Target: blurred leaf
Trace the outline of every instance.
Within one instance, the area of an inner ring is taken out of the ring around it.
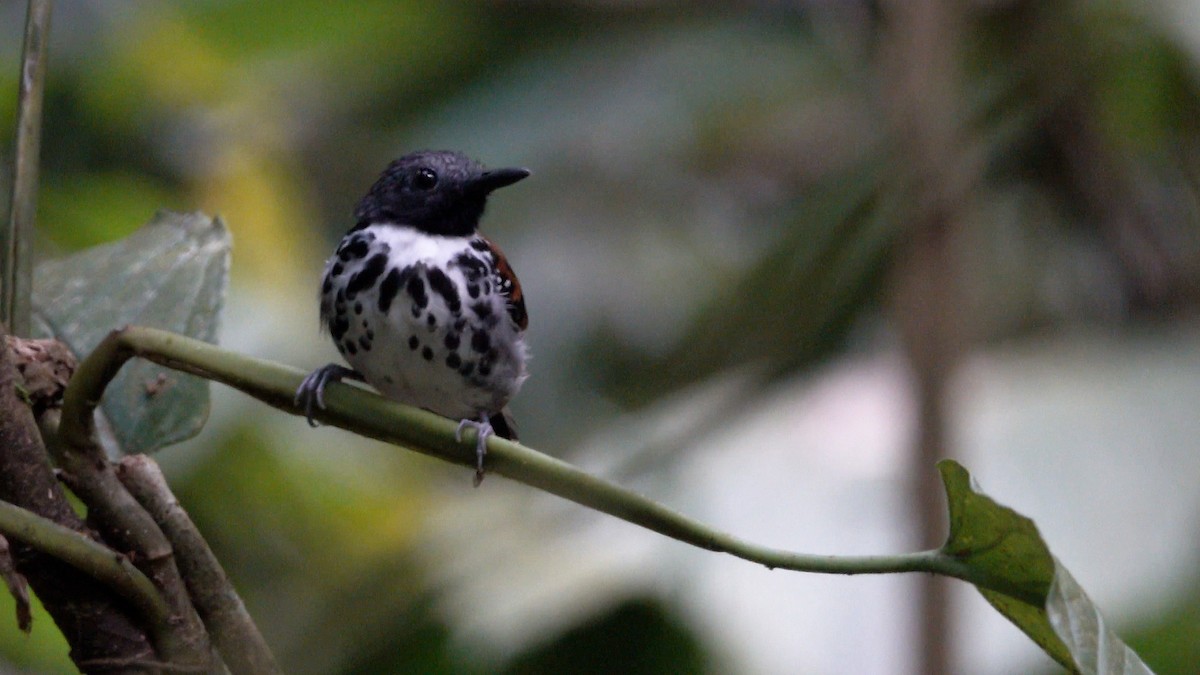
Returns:
[[[269,409],[213,434],[211,427],[204,438],[217,444],[212,452],[190,457],[187,471],[172,479],[172,486],[238,588],[286,673],[302,674],[329,673],[459,673],[449,628],[438,612],[427,575],[413,558],[413,546],[428,525],[425,516],[435,505],[418,464],[427,460],[383,446],[337,439],[338,453],[281,451],[278,421],[294,427],[296,418]]]
[[[494,37],[485,22],[486,11],[455,3],[426,3],[377,0],[340,5],[314,0],[302,0],[283,4],[238,2],[186,4],[160,3],[145,7],[114,25],[115,39],[104,57],[80,66],[91,75],[81,83],[90,106],[116,123],[134,127],[157,114],[173,115],[180,107],[236,103],[263,106],[263,114],[291,103],[285,117],[316,112],[311,106],[361,104],[362,97],[405,90],[426,83],[451,87],[454,77],[439,79],[432,75],[474,70],[482,63],[480,52]],[[140,101],[130,115],[130,100]],[[323,95],[326,88],[337,95]]]
[[[950,534],[942,551],[968,564],[988,588],[977,586],[984,597],[1055,660],[1073,672],[1089,674],[1150,674],[1150,670],[1105,624],[1095,606],[1067,571],[1051,554],[1032,520],[998,503],[975,489],[968,471],[953,460],[944,460],[938,464],[946,488],[950,514]]]
[[[11,673],[38,673],[43,675],[79,673],[68,655],[70,646],[55,625],[54,620],[44,608],[35,594],[31,595],[33,615],[32,630],[29,634],[15,630],[14,612],[15,606],[13,597],[4,591],[0,596],[0,649],[4,655],[0,660],[0,672]]]
[[[462,664],[461,653],[455,649],[454,635],[451,629],[443,624],[432,607],[421,605],[415,608],[390,603],[393,616],[385,617],[388,621],[378,619],[372,624],[380,635],[372,639],[363,639],[345,654],[347,663],[340,672],[350,674],[374,675],[380,673],[419,673],[423,675],[460,675],[473,672]],[[379,604],[377,596],[354,597],[359,604]],[[345,608],[346,612],[355,612],[355,606]],[[312,641],[317,643],[327,632]]]
[[[704,645],[689,627],[675,617],[659,603],[646,599],[638,599],[625,602],[610,611],[568,631],[551,643],[540,646],[514,659],[502,673],[573,675],[618,671],[627,675],[669,673],[702,673],[715,671]]]
[[[57,245],[73,251],[105,243],[130,234],[145,213],[147,204],[169,204],[174,197],[169,191],[144,174],[121,171],[91,172],[73,175],[67,180],[43,181],[39,203],[39,232]]]
[[[1200,662],[1200,642],[1195,637],[1200,634],[1200,581],[1194,574],[1192,579],[1181,585],[1178,592],[1173,593],[1168,607],[1154,612],[1154,618],[1133,630],[1128,639],[1129,643],[1136,646],[1136,651],[1161,675],[1191,675],[1195,673],[1196,664]]]
[[[35,334],[60,339],[82,358],[112,330],[131,323],[152,326],[213,342],[227,282],[231,241],[222,221],[198,213],[184,214],[162,211],[151,222],[124,240],[40,264],[35,273],[34,296]],[[127,364],[108,388],[100,407],[111,428],[118,453],[146,453],[195,435],[207,417],[209,402],[206,381],[139,360]]]
[[[725,284],[726,292],[718,293],[701,309],[673,348],[661,356],[624,355],[616,357],[625,363],[610,369],[615,375],[613,384],[635,403],[646,402],[729,368],[750,364],[765,365],[768,376],[777,377],[808,365],[837,345],[845,335],[852,318],[872,299],[874,287],[886,262],[888,249],[900,221],[880,181],[888,163],[873,151],[850,168],[827,177],[797,201],[787,228],[753,266]],[[652,382],[643,376],[646,372],[657,373]]]
[[[1095,112],[1106,138],[1115,144],[1155,152],[1176,140],[1178,131],[1184,128],[1194,129],[1200,82],[1197,78],[1195,61],[1179,43],[1178,34],[1164,27],[1131,3],[1080,3],[1072,18],[1079,30],[1085,31],[1088,46],[1080,56],[1080,65],[1093,84]]]

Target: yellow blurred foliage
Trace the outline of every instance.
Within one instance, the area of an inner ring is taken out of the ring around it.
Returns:
[[[235,263],[232,270],[234,282],[246,281],[278,288],[314,287],[313,272],[323,254],[311,234],[314,230],[308,216],[315,211],[295,178],[302,175],[260,148],[247,143],[235,141],[220,151],[210,173],[195,185],[196,202],[202,210],[222,216],[233,234]]]

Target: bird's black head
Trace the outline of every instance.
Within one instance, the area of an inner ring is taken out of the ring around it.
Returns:
[[[467,236],[474,233],[485,207],[487,196],[494,190],[514,183],[528,176],[529,170],[517,168],[489,170],[461,153],[449,151],[423,151],[406,155],[392,162],[366,195],[358,202],[355,212],[358,229],[374,223],[389,222],[411,226],[431,234],[450,236]]]

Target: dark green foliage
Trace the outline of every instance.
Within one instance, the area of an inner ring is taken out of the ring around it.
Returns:
[[[689,628],[659,603],[648,599],[628,601],[564,633],[548,645],[519,656],[501,672],[510,675],[591,675],[609,672],[627,675],[659,675],[665,673],[712,673],[710,656]]]

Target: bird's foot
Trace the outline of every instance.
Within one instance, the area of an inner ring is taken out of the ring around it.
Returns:
[[[345,380],[365,381],[363,376],[355,370],[336,364],[331,363],[312,372],[304,379],[296,392],[294,399],[294,405],[303,407],[305,417],[309,425],[314,428],[318,426],[313,416],[317,408],[325,410],[324,391],[328,384]]]
[[[495,432],[486,413],[485,413],[480,415],[479,420],[465,419],[461,420],[456,430],[455,436],[456,440],[461,443],[463,430],[468,427],[474,428],[476,432],[476,471],[473,483],[476,488],[480,485],[484,477],[483,461],[487,451],[487,438]]]

